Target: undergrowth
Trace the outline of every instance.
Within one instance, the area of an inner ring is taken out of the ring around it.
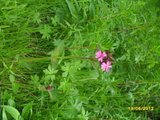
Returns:
[[[22,0],[0,0],[0,85],[1,97],[0,101],[1,105],[1,119],[6,120],[71,120],[160,120],[159,108],[160,76],[160,26],[159,22],[160,18],[160,2],[157,0]],[[97,50],[109,50],[113,57],[112,69],[108,72],[102,72],[99,64],[95,58],[95,54]],[[135,111],[127,109],[130,107],[148,107],[146,106],[154,107],[154,110]]]

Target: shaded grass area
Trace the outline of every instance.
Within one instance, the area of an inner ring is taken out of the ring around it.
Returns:
[[[0,84],[1,98],[2,110],[2,120],[6,120],[5,115],[9,119],[16,119],[20,113],[21,119],[28,120],[75,120],[126,120],[145,120],[149,119],[157,120],[160,118],[159,113],[159,97],[160,63],[160,41],[159,18],[160,9],[158,0],[92,0],[94,1],[86,0],[27,0],[22,1],[18,0],[2,0],[0,6]],[[103,72],[95,58],[95,53],[98,49],[111,51],[114,59],[112,70],[107,73]],[[138,111],[130,111],[127,107],[154,107],[154,110]]]

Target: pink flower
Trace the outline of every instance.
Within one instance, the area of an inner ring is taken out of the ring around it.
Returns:
[[[110,61],[105,62],[107,63],[103,62],[101,65],[102,70],[107,72],[112,68],[111,63]]]
[[[98,60],[98,61],[102,62],[103,60],[107,55],[106,53],[99,50],[99,51],[96,52],[96,57]]]

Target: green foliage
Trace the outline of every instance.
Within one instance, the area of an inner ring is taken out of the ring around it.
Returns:
[[[46,69],[43,71],[45,74],[44,80],[46,81],[51,80],[51,81],[55,80],[55,76],[58,71],[59,70],[54,70],[49,64],[48,69]]]
[[[46,1],[42,0],[1,0],[0,7],[0,85],[1,96],[0,102],[2,109],[1,119],[4,120],[64,120],[130,120],[146,120],[150,119],[157,120],[160,118],[159,113],[159,94],[160,90],[159,86],[160,70],[160,29],[160,9],[158,0],[50,0]],[[95,54],[97,50],[109,50],[113,56],[113,63],[111,71],[106,73],[101,70],[100,65],[95,58]],[[156,109],[152,111],[131,111],[127,109],[132,106],[141,107],[153,106]]]
[[[42,38],[45,39],[49,39],[50,37],[50,33],[51,35],[52,31],[49,25],[43,25],[45,26],[39,28],[41,29],[39,30],[42,35]]]
[[[33,103],[31,102],[26,105],[25,106],[22,111],[22,117],[25,119],[31,119],[32,113],[33,115],[32,109]]]
[[[1,106],[3,107],[3,116],[2,116],[4,120],[8,120],[7,119],[5,111],[7,111],[15,120],[19,120],[20,116],[20,114],[18,110],[11,106],[5,105]]]

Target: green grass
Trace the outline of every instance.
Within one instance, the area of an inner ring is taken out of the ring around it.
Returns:
[[[160,106],[159,100],[160,84],[160,28],[160,2],[156,0],[69,0],[2,0],[0,2],[0,92],[0,105],[0,116],[2,120],[92,120],[148,120],[149,118],[153,120],[159,120]],[[111,72],[102,72],[99,64],[95,58],[95,54],[98,49],[111,51],[114,59]],[[146,107],[148,106],[154,107],[153,111],[149,110],[143,111],[130,111],[127,107]]]

